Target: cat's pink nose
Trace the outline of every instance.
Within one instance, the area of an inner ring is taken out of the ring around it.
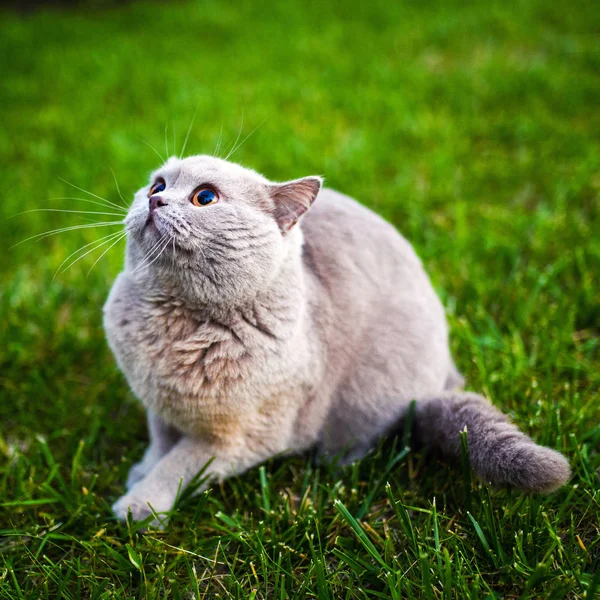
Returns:
[[[149,198],[149,208],[150,212],[152,212],[157,208],[161,206],[166,206],[167,204],[162,198],[162,197],[155,195],[154,195]]]

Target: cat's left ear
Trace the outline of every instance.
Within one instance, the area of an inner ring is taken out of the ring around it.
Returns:
[[[269,186],[269,194],[274,203],[274,216],[278,223],[281,230],[284,234],[290,230],[297,222],[302,215],[308,210],[316,198],[321,188],[323,180],[320,176],[310,176],[282,183],[274,183]]]

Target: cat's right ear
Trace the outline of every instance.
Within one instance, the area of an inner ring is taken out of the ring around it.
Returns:
[[[320,176],[311,176],[282,183],[274,183],[269,186],[269,194],[274,203],[274,216],[279,226],[281,231],[285,234],[296,224],[299,219],[310,207],[316,198],[321,188],[323,180]]]

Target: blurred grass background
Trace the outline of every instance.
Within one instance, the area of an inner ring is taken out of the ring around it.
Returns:
[[[596,2],[406,2],[205,2],[71,3],[0,12],[0,152],[3,186],[0,217],[0,596],[8,598],[199,598],[203,597],[266,598],[593,598],[600,588],[599,422],[600,242],[600,13]],[[128,467],[145,445],[144,419],[107,349],[101,325],[101,307],[122,261],[122,246],[116,246],[87,274],[99,251],[52,279],[68,254],[114,229],[91,228],[10,246],[46,230],[86,223],[73,213],[21,211],[36,209],[95,210],[92,205],[73,198],[95,199],[61,180],[120,203],[111,168],[128,199],[160,162],[156,154],[178,153],[197,110],[185,153],[213,153],[222,131],[225,146],[254,131],[232,158],[277,180],[322,173],[330,186],[352,195],[393,222],[416,247],[448,309],[456,358],[470,388],[483,392],[538,440],[566,453],[575,469],[571,484],[547,499],[485,489],[460,468],[388,445],[343,472],[311,465],[303,458],[276,461],[181,504],[167,532],[144,535],[112,521],[109,506],[121,492]]]

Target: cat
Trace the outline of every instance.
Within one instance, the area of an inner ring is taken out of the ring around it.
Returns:
[[[112,507],[117,518],[138,520],[170,511],[182,489],[206,466],[204,487],[258,464],[275,455],[311,451],[346,462],[362,457],[377,440],[395,430],[411,406],[415,433],[425,443],[452,457],[460,454],[460,432],[467,430],[470,464],[479,478],[496,486],[510,486],[533,492],[551,492],[567,482],[571,472],[564,455],[534,443],[481,395],[462,390],[463,380],[451,358],[445,312],[412,246],[390,224],[348,196],[322,187],[322,178],[313,176],[275,184],[250,169],[207,155],[184,158],[170,158],[136,195],[125,221],[127,240],[124,271],[118,275],[104,308],[104,323],[109,345],[132,390],[146,408],[150,443],[141,461],[130,469],[125,493]]]

